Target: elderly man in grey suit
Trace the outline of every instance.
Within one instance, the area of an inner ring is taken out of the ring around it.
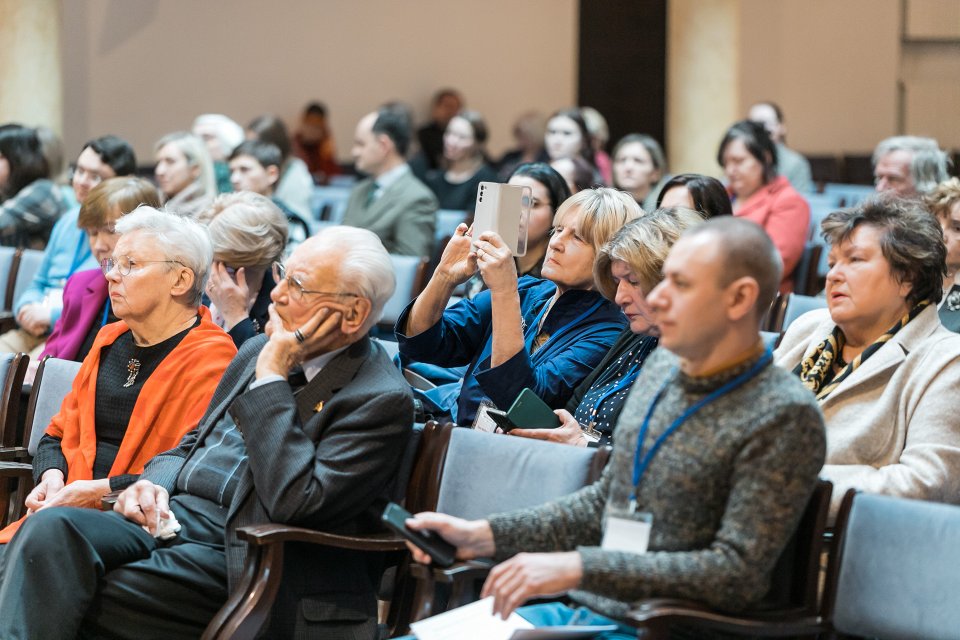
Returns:
[[[120,494],[113,513],[62,507],[41,510],[29,517],[6,550],[0,572],[0,638],[149,637],[199,637],[241,575],[247,547],[235,537],[237,527],[266,522],[280,522],[346,533],[370,531],[388,497],[411,429],[413,413],[410,389],[382,349],[366,336],[395,287],[388,255],[372,232],[333,226],[299,246],[284,265],[275,265],[278,284],[273,291],[267,335],[248,341],[228,368],[201,423],[177,447],[150,460],[139,481]],[[376,626],[375,569],[360,553],[288,545],[284,583],[267,632],[269,637],[373,638]],[[178,521],[181,530],[167,540],[162,535]]]
[[[404,108],[396,105],[388,105],[363,117],[357,125],[352,152],[357,170],[370,176],[357,184],[351,192],[344,218],[344,224],[368,229],[377,234],[390,254],[428,256],[431,250],[438,201],[430,189],[414,176],[405,159],[411,136],[410,119]]]

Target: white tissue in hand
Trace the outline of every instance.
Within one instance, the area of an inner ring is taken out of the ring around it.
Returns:
[[[180,524],[177,520],[172,512],[169,512],[169,516],[165,518],[161,517],[159,521],[159,525],[155,534],[154,537],[160,540],[167,540],[171,539],[177,535],[181,528]],[[149,530],[147,526],[143,526],[143,529],[149,533]]]

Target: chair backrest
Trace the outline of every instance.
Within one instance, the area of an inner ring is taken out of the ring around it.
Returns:
[[[328,221],[337,224],[342,222],[352,188],[348,186],[315,186],[311,200],[311,212],[316,220]]]
[[[826,299],[820,297],[800,295],[791,293],[787,297],[778,315],[778,317],[771,330],[784,332],[794,320],[806,313],[813,310],[827,307]]]
[[[832,482],[819,480],[797,527],[775,566],[771,588],[762,603],[767,606],[796,608],[811,617],[819,612],[819,595],[821,559],[825,546],[824,541],[832,493]]]
[[[831,213],[840,209],[840,197],[836,194],[804,194],[810,206],[810,223],[808,240],[822,243],[820,232],[820,225],[824,218]]]
[[[822,245],[817,243],[808,241],[793,273],[794,286],[794,290],[803,295],[815,295],[820,289],[818,278],[818,268],[823,247]]]
[[[390,254],[396,281],[396,288],[394,294],[386,303],[379,323],[385,325],[393,325],[406,306],[422,289],[429,261],[425,258],[414,256],[407,256]]]
[[[29,356],[22,353],[5,353],[0,355],[0,446],[5,447],[17,446],[21,444],[17,436],[17,430],[23,381],[29,361]]]
[[[960,506],[950,505],[876,495],[851,493],[845,499],[837,520],[838,540],[828,575],[824,598],[824,616],[832,618],[834,628],[842,633],[893,640],[955,640],[960,634],[960,609],[956,602],[960,584]]]
[[[453,236],[456,229],[460,223],[466,222],[468,215],[466,211],[441,209],[436,212],[434,239],[435,243],[443,242]]]
[[[483,432],[466,428],[454,428],[450,436],[437,501],[437,511],[468,519],[482,518],[492,514],[541,504],[555,498],[571,493],[596,480],[609,456],[609,448],[582,448],[519,437]]]
[[[12,309],[14,301],[13,297],[16,280],[15,268],[19,262],[15,258],[17,251],[14,247],[0,247],[0,284],[6,283],[6,287],[4,291],[4,305],[2,310],[7,311]]]
[[[47,358],[39,365],[28,404],[24,438],[28,440],[28,453],[35,455],[37,446],[51,420],[59,411],[63,400],[72,387],[73,381],[82,363],[55,358]]]
[[[824,186],[824,194],[832,195],[840,199],[840,204],[845,207],[851,207],[857,205],[866,198],[875,194],[876,192],[874,187],[866,184],[852,184],[826,183]],[[871,173],[870,178],[872,182],[872,170],[868,169]]]
[[[19,263],[17,267],[12,295],[13,297],[12,304],[15,305],[24,291],[30,286],[39,268],[44,256],[44,251],[28,249],[19,250]]]

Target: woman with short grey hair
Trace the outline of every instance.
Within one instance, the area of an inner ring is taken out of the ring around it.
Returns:
[[[103,495],[134,483],[150,458],[173,447],[199,422],[223,373],[237,351],[231,339],[211,321],[209,311],[198,303],[213,251],[206,229],[197,223],[144,205],[116,222],[118,239],[110,257],[103,259],[100,265],[108,283],[110,305],[119,321],[107,324],[99,331],[57,415],[52,420],[38,446],[32,465],[36,486],[25,501],[31,512],[53,506],[98,508]],[[20,523],[0,532],[0,543],[7,542]]]
[[[238,348],[246,340],[262,332],[266,325],[271,291],[275,284],[271,272],[271,265],[282,257],[288,236],[287,216],[267,197],[249,191],[220,195],[202,217],[209,219],[209,231],[213,245],[213,262],[206,288],[215,322],[229,333]]]
[[[831,246],[826,284],[827,309],[810,312],[792,323],[775,355],[778,364],[793,371],[818,399],[826,421],[828,437],[827,460],[821,475],[834,483],[834,510],[847,489],[944,502],[960,502],[960,431],[956,426],[956,398],[960,396],[960,337],[941,326],[936,303],[941,300],[946,251],[940,226],[918,201],[877,195],[857,207],[829,214],[820,227]]]

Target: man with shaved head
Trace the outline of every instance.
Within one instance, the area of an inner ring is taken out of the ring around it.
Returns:
[[[788,372],[772,365],[772,354],[759,335],[760,322],[780,283],[781,264],[776,248],[760,226],[741,218],[715,218],[688,231],[674,246],[664,265],[664,279],[648,296],[660,334],[660,347],[648,359],[632,388],[617,425],[613,457],[602,478],[590,487],[541,506],[470,522],[436,513],[419,514],[407,523],[413,528],[434,530],[456,546],[460,559],[491,556],[502,562],[491,571],[483,592],[494,597],[494,610],[506,615],[528,599],[567,591],[580,610],[557,604],[527,606],[518,612],[536,625],[610,623],[625,615],[635,600],[648,597],[689,598],[730,611],[755,605],[769,590],[771,571],[803,513],[824,460],[825,440],[823,418],[812,395]],[[606,638],[636,637],[636,631],[624,626]],[[420,562],[428,558],[415,550]]]

